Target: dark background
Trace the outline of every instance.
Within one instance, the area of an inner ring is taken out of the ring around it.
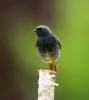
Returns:
[[[59,64],[58,68],[59,72],[59,74],[56,79],[56,82],[60,84],[55,90],[55,100],[89,100],[89,1],[87,0],[61,0],[57,1],[49,0],[4,0],[0,1],[0,100],[37,100],[38,91],[37,93],[38,86],[37,81],[38,83],[38,70],[41,66],[42,65],[42,61],[40,59],[37,55],[35,48],[35,43],[37,39],[37,38],[36,34],[31,31],[32,30],[37,26],[41,24],[43,24],[49,26],[50,28],[56,36],[60,39],[62,46],[61,56],[58,62]],[[48,69],[48,65],[46,64],[44,69]]]

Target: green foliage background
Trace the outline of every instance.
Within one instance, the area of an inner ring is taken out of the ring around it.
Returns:
[[[65,0],[57,1],[58,2],[54,1],[55,14],[53,19],[55,23],[54,24],[42,22],[38,22],[31,17],[29,19],[29,17],[25,19],[20,19],[10,26],[9,32],[14,33],[14,35],[7,35],[7,37],[9,37],[6,41],[9,48],[9,50],[13,56],[14,61],[16,62],[19,67],[15,69],[16,70],[12,73],[11,77],[14,82],[20,89],[30,96],[31,96],[32,100],[33,100],[37,99],[37,95],[38,83],[37,85],[38,77],[38,70],[41,66],[42,65],[42,61],[40,59],[37,55],[35,48],[35,43],[37,39],[37,38],[36,34],[31,31],[33,29],[37,26],[41,24],[44,24],[50,27],[50,28],[53,32],[60,40],[62,46],[61,55],[61,56],[58,62],[59,63],[58,70],[59,74],[56,79],[56,82],[60,84],[55,90],[55,100],[89,100],[89,1],[87,0]],[[46,64],[44,69],[48,69],[48,65]],[[5,19],[9,16],[7,15],[6,14]]]

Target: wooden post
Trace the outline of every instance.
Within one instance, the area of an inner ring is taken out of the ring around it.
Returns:
[[[38,100],[54,100],[54,95],[55,85],[58,86],[57,82],[56,84],[55,82],[56,76],[54,71],[48,70],[41,70],[43,69],[39,70],[39,78],[38,85],[39,83],[38,92]]]

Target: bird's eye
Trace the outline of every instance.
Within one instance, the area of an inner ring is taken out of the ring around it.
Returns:
[[[42,30],[42,28],[38,28],[35,30],[40,31]]]

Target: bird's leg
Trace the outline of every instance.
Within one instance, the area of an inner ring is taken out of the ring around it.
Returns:
[[[49,63],[50,70],[56,71],[54,69],[54,60],[53,63]]]
[[[54,66],[54,60],[53,63],[52,70],[55,71]]]
[[[54,60],[53,63],[49,63],[50,70],[53,70],[54,72]]]
[[[52,63],[48,63],[49,65],[50,70],[57,72],[56,73],[56,75],[58,75],[57,66],[57,62],[52,61],[54,62]]]
[[[58,66],[57,62],[54,62],[54,72],[55,70],[57,76],[58,73],[57,66]]]
[[[43,62],[43,64],[41,68],[42,69],[44,69],[44,66],[45,62]]]
[[[53,63],[48,63],[49,65],[50,70],[54,69],[53,68]]]

